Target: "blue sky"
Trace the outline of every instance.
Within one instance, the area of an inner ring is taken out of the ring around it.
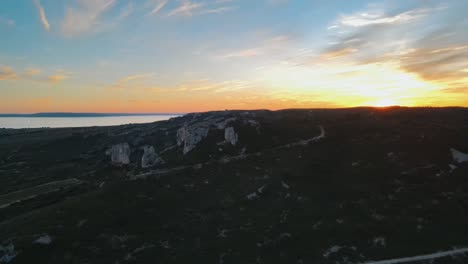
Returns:
[[[150,112],[199,111],[230,108],[245,108],[340,107],[346,106],[399,104],[404,105],[467,105],[468,44],[467,21],[468,4],[464,1],[426,1],[418,0],[396,1],[254,0],[77,0],[64,1],[44,0],[3,0],[0,4],[0,104],[0,112],[78,111],[91,112]]]

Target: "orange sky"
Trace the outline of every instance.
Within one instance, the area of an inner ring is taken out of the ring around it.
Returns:
[[[5,41],[0,42],[0,113],[67,112],[194,112],[211,110],[238,109],[328,108],[339,107],[400,105],[405,106],[468,106],[468,34],[467,1],[448,0],[442,3],[418,0],[373,2],[368,0],[346,1],[331,0],[325,4],[318,1],[282,1],[260,0],[256,2],[241,0],[224,1],[208,0],[167,1],[163,0],[125,2],[117,0],[77,0],[61,3],[50,0],[33,1],[14,1],[1,3],[0,34]]]

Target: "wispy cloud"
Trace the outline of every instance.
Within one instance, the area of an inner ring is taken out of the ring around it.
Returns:
[[[227,3],[232,1],[224,1],[220,2],[218,1],[213,4],[208,4],[208,5],[204,2],[198,2],[187,0],[181,0],[179,6],[178,6],[168,13],[167,17],[176,16],[181,16],[190,17],[195,15],[214,14],[220,14],[232,11],[238,8],[234,6],[219,6],[219,4]]]
[[[129,2],[127,5],[122,8],[118,17],[119,21],[120,20],[124,19],[131,15],[134,11],[134,6],[133,2]]]
[[[39,0],[33,0],[34,3],[39,14],[40,20],[45,30],[49,31],[50,29],[50,25],[47,18],[45,11]]]
[[[0,80],[7,80],[24,81],[43,82],[54,83],[58,83],[71,77],[71,72],[63,70],[57,70],[52,74],[43,73],[42,69],[35,68],[31,68],[24,70],[21,74],[17,74],[11,67],[7,66],[0,66]]]
[[[231,92],[239,91],[240,90],[252,88],[257,86],[257,83],[253,81],[237,80],[215,81],[208,79],[199,79],[201,80],[196,80],[185,82],[175,87],[168,87],[167,90],[179,92],[208,92],[212,93]]]
[[[123,78],[118,81],[120,83],[127,83],[133,81],[144,80],[154,75],[155,74],[147,73],[145,74],[140,74],[130,75]]]
[[[69,78],[70,76],[64,73],[62,73],[58,72],[58,73],[51,75],[47,77],[47,81],[51,83],[58,83],[65,80]]]
[[[74,36],[82,34],[90,31],[97,30],[100,26],[100,17],[107,11],[114,6],[116,0],[75,0],[75,7],[68,7],[64,20],[61,27],[62,33],[67,36]]]
[[[219,55],[214,56],[215,59],[227,59],[246,58],[250,58],[264,55],[268,55],[272,58],[287,46],[290,41],[291,41],[292,37],[288,35],[265,36],[261,35],[255,42],[255,46],[238,50],[228,51],[223,53]]]
[[[171,16],[183,15],[181,16],[192,16],[195,11],[201,8],[204,4],[205,3],[197,2],[192,2],[189,0],[181,0],[181,4],[170,12],[168,14],[169,18]]]
[[[5,66],[1,66],[0,64],[0,80],[9,80],[16,79],[18,76],[11,67]]]
[[[41,74],[42,71],[40,69],[34,68],[29,68],[31,69],[27,69],[25,73],[28,76],[36,76],[40,74]]]
[[[258,49],[245,49],[243,50],[231,52],[218,56],[217,58],[221,59],[240,58],[246,58],[253,57],[257,56],[261,54],[261,51]]]
[[[6,25],[10,27],[11,27],[15,26],[16,22],[12,19],[11,19],[4,17],[0,16],[0,25]]]
[[[394,15],[386,14],[382,11],[373,11],[360,13],[351,15],[347,15],[341,16],[339,20],[333,25],[328,28],[331,29],[338,28],[341,26],[356,27],[360,27],[379,24],[389,24],[406,23],[422,18],[430,13],[433,10],[429,9],[422,8],[420,9],[411,10],[399,13]]]
[[[220,7],[216,8],[206,9],[201,11],[200,14],[220,14],[235,10],[238,7],[230,6],[226,6],[224,7]]]
[[[396,65],[396,70],[415,76],[430,85],[434,84],[442,90],[446,90],[452,93],[464,91],[468,88],[468,73],[463,70],[468,68],[468,36],[465,32],[468,25],[468,19],[462,10],[468,8],[468,2],[452,1],[446,1],[443,6],[421,6],[391,15],[390,12],[368,10],[357,14],[341,16],[336,22],[329,27],[334,38],[331,44],[322,50],[321,54],[315,58],[315,64],[326,63],[325,59],[351,63],[356,70],[359,65],[391,64]]]
[[[56,84],[63,81],[71,78],[72,74],[72,72],[62,69],[57,69],[54,74],[47,76],[46,81],[52,84]]]
[[[137,88],[148,88],[147,82],[153,75],[154,77],[154,73],[144,73],[140,74],[135,74],[126,76],[121,78],[107,88],[111,89],[116,89]]]
[[[153,15],[158,13],[165,7],[168,2],[168,0],[153,0],[154,4],[154,7],[151,12],[150,15]]]

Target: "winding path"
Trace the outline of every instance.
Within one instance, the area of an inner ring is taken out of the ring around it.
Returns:
[[[447,251],[430,254],[424,255],[394,259],[366,262],[361,264],[392,264],[405,263],[417,261],[427,260],[431,260],[444,257],[458,255],[468,253],[468,248],[462,248],[458,249]]]
[[[246,154],[242,154],[234,156],[226,157],[219,159],[195,164],[164,169],[154,170],[146,173],[135,175],[130,177],[130,180],[146,179],[147,177],[154,176],[159,176],[187,169],[197,169],[209,164],[220,163],[224,164],[232,161],[239,160],[254,156],[260,156],[263,152],[268,151],[298,146],[304,146],[310,143],[319,141],[324,138],[325,138],[326,134],[324,127],[320,125],[319,127],[320,131],[320,134],[311,138],[279,146],[269,149],[257,152]]]

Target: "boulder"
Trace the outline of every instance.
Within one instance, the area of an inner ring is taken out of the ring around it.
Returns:
[[[238,142],[238,136],[233,127],[227,127],[225,130],[225,140],[230,143],[230,144],[235,146]]]
[[[468,162],[468,154],[463,153],[455,149],[451,148],[451,151],[453,159],[458,163],[461,163]]]
[[[119,166],[124,165],[128,165],[130,162],[130,147],[128,143],[122,143],[114,145],[105,153],[111,157],[111,161],[113,165],[117,165]]]
[[[177,130],[177,143],[178,147],[183,145],[183,153],[185,154],[189,152],[194,149],[199,142],[207,136],[209,131],[209,127],[203,126],[197,126],[193,125],[195,126],[184,126]]]
[[[141,167],[143,168],[147,168],[154,167],[155,165],[163,163],[163,161],[159,155],[156,152],[153,146],[144,146],[143,149],[144,152],[142,157],[141,160]]]

